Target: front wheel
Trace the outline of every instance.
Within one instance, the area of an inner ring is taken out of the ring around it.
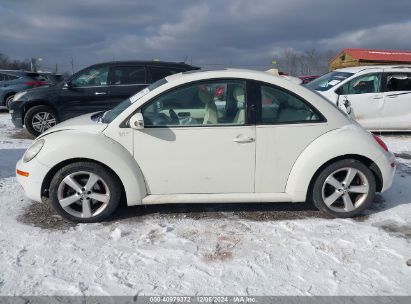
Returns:
[[[359,214],[369,206],[374,200],[376,189],[375,177],[369,168],[359,161],[352,159],[344,159],[336,162],[326,167],[317,177],[313,184],[311,196],[316,207],[325,213],[337,218],[346,218],[355,216]]]
[[[119,180],[116,175],[100,165],[92,162],[77,162],[65,166],[56,173],[51,182],[49,191],[51,204],[56,211],[64,218],[70,221],[88,223],[100,221],[110,216],[116,209],[119,203],[122,192],[122,188]]]
[[[58,117],[56,113],[53,109],[49,107],[44,105],[36,106],[29,109],[25,115],[24,119],[24,123],[29,133],[37,137],[38,136],[45,131],[54,126],[59,122]]]

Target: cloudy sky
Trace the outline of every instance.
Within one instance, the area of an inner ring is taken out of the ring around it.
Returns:
[[[76,68],[102,61],[130,59],[157,59],[173,61],[187,61],[200,66],[211,64],[230,64],[234,66],[265,66],[286,47],[301,51],[312,49],[323,50],[338,50],[345,47],[356,47],[411,50],[411,0],[405,0],[310,0],[288,0],[284,1],[268,0],[202,0],[64,0],[0,0],[0,52],[17,59],[44,57],[44,66],[54,66],[57,62],[61,70],[69,70],[70,59],[73,58]]]

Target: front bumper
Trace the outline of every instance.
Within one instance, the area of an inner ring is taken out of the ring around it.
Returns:
[[[16,174],[18,182],[22,186],[25,193],[26,197],[34,201],[41,202],[42,193],[41,192],[42,184],[46,176],[50,169],[46,166],[37,161],[35,157],[34,159],[29,162],[25,163],[20,159],[16,165],[16,169],[30,174],[26,177],[19,174]]]
[[[16,128],[23,128],[23,123],[22,116],[20,115],[15,115],[17,114],[13,111],[11,114],[11,118],[12,122]]]
[[[390,188],[393,182],[394,177],[396,168],[395,156],[392,152],[388,151],[389,152],[386,152],[378,158],[375,162],[376,164],[379,168],[382,176],[382,180],[383,184],[382,187],[381,192],[383,192]]]

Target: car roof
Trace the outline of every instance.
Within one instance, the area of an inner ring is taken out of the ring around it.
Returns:
[[[411,69],[411,65],[374,65],[370,66],[359,66],[343,68],[337,69],[333,71],[341,72],[344,72],[357,73],[361,71],[367,70],[378,69]]]
[[[229,78],[248,79],[265,82],[272,83],[281,86],[287,86],[293,83],[292,82],[283,78],[284,77],[273,75],[264,71],[261,71],[245,69],[225,68],[227,69],[209,70],[196,70],[174,74],[166,77],[167,82],[171,83],[175,82],[184,83],[200,80],[205,80],[215,78]]]
[[[182,67],[199,69],[199,67],[194,66],[187,64],[183,62],[172,62],[160,61],[156,61],[152,60],[154,61],[116,61],[104,62],[92,65],[90,67],[94,66],[107,65],[111,66],[114,65],[143,65],[156,66],[177,67]]]

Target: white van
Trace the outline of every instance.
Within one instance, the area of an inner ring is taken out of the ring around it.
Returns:
[[[364,127],[369,130],[376,131],[402,131],[411,130],[411,66],[388,65],[386,66],[363,66],[338,69],[324,75],[307,84],[306,86],[317,91],[342,108],[345,106],[353,107],[356,120]]]

